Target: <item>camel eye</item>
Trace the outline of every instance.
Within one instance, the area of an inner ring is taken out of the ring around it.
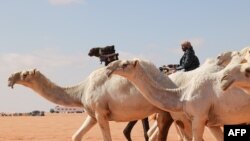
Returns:
[[[23,75],[23,79],[25,79],[28,75],[29,74],[25,73]]]

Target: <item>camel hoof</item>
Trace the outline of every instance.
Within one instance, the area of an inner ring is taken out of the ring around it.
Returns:
[[[72,137],[72,141],[81,141],[81,137],[80,137],[73,135]]]

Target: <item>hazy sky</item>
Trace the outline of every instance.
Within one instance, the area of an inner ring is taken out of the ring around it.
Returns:
[[[170,63],[178,63],[182,54],[179,43],[185,40],[190,40],[193,45],[197,55],[202,63],[207,57],[216,57],[219,53],[230,50],[239,50],[246,46],[250,46],[250,0],[244,0],[239,1],[233,0],[223,0],[219,1],[215,0],[206,1],[194,0],[183,1],[163,0],[123,0],[125,1],[113,0],[10,0],[2,0],[0,6],[0,112],[26,112],[38,109],[47,111],[55,105],[41,97],[31,90],[17,84],[13,90],[7,87],[7,79],[11,73],[22,70],[36,68],[57,84],[63,86],[72,85],[84,80],[88,74],[95,69],[102,66],[97,58],[91,58],[87,56],[89,49],[93,47],[111,45],[115,45],[120,59],[135,58],[133,57],[143,58],[151,61],[158,66]]]

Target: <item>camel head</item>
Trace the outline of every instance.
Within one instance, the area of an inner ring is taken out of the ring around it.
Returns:
[[[13,88],[15,84],[22,84],[27,86],[29,83],[30,82],[36,77],[38,73],[41,73],[35,69],[31,69],[33,70],[22,71],[11,74],[11,75],[8,79],[8,86],[12,88]]]
[[[217,65],[225,67],[226,66],[230,63],[231,59],[236,56],[240,56],[240,53],[236,51],[230,51],[222,53],[217,56]]]
[[[244,56],[245,59],[249,62],[250,62],[250,46],[243,48],[240,52],[241,55]]]
[[[245,89],[246,88],[250,90],[250,64],[248,63],[244,63],[242,64],[236,64],[228,66],[223,73],[223,74],[221,78],[221,87],[224,91],[231,87],[237,87]]]
[[[132,70],[139,64],[139,60],[137,59],[133,59],[135,60],[118,60],[110,63],[107,67],[107,75],[110,76],[112,74],[117,74],[123,76],[127,78],[131,78],[131,77],[135,76],[135,74],[136,72]]]

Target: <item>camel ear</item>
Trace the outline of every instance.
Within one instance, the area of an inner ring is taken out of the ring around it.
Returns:
[[[33,69],[32,74],[32,75],[36,75],[35,74],[37,70],[38,69]]]
[[[139,60],[135,60],[134,63],[134,65],[132,66],[136,67],[139,62]]]
[[[220,86],[223,91],[225,91],[233,84],[235,80],[233,78],[226,74],[226,75],[223,76],[221,80],[221,85]]]

